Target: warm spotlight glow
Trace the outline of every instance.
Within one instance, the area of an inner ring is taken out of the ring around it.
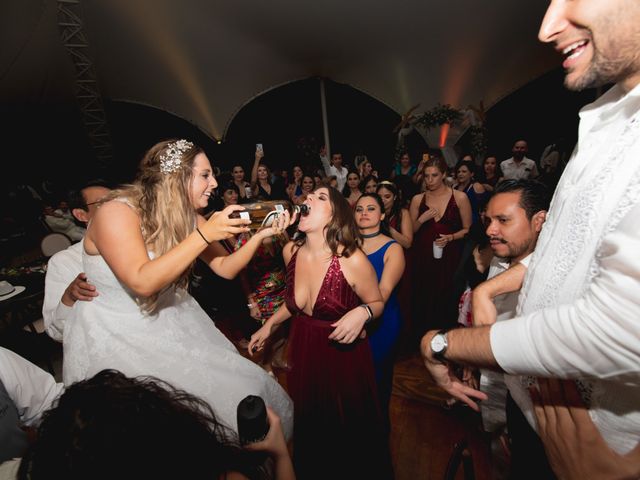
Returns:
[[[209,107],[211,103],[208,99],[205,90],[198,73],[198,66],[194,63],[187,47],[180,40],[179,30],[176,26],[176,22],[167,8],[162,8],[162,2],[157,2],[151,15],[147,10],[144,2],[134,2],[123,0],[111,4],[113,8],[122,8],[122,18],[129,19],[144,19],[144,21],[131,25],[137,32],[137,39],[146,40],[149,49],[154,52],[158,59],[166,64],[166,69],[176,80],[180,88],[176,95],[184,95],[189,101],[191,106],[200,116],[204,123],[203,128],[215,138],[222,135],[214,120],[213,115]],[[184,115],[190,112],[179,112]]]
[[[448,136],[450,128],[450,124],[448,123],[444,123],[446,124],[441,125],[439,141],[439,148],[444,148],[446,145],[447,136]]]
[[[222,140],[217,140],[217,144],[219,145],[222,144]]]
[[[464,99],[470,84],[476,76],[475,72],[482,58],[485,46],[483,40],[479,38],[471,44],[458,38],[458,44],[451,49],[451,53],[443,70],[445,74],[444,89],[442,97],[444,103],[460,109],[462,100]],[[461,127],[456,121],[453,130],[449,124],[442,125],[440,132],[439,143],[440,148],[456,144],[462,134],[466,131],[466,127]]]

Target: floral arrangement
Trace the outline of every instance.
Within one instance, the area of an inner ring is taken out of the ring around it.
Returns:
[[[452,124],[458,122],[466,123],[465,115],[465,111],[457,109],[447,104],[438,104],[430,110],[426,111],[418,117],[416,123],[421,125],[427,130],[447,123]],[[487,136],[488,132],[483,123],[483,119],[481,116],[479,125],[469,125],[470,149],[474,156],[481,156],[485,154],[487,150]]]
[[[448,123],[452,123],[462,118],[463,114],[461,111],[454,108],[447,104],[443,105],[438,103],[438,105],[420,115],[416,123],[423,126],[427,130],[435,126],[439,126]]]

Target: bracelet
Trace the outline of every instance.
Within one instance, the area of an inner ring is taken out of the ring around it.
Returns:
[[[208,241],[201,231],[200,231],[198,227],[196,227],[196,230],[201,237],[206,243],[208,245],[212,244],[210,243],[212,242]]]
[[[364,308],[366,311],[368,315],[368,319],[365,322],[365,324],[369,323],[373,318],[373,313],[371,307],[367,304],[361,304],[360,307]]]

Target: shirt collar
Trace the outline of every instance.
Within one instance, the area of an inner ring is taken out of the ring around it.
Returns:
[[[629,92],[625,93],[620,85],[616,84],[595,101],[583,107],[579,113],[581,120],[591,123],[597,122],[603,125],[617,119],[620,115],[629,118],[639,110],[640,106],[640,84],[635,87]]]

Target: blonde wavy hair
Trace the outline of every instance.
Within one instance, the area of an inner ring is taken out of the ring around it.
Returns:
[[[133,184],[125,185],[109,194],[102,202],[117,198],[126,200],[136,211],[140,218],[142,235],[148,250],[152,251],[156,257],[163,255],[182,241],[195,230],[197,214],[191,202],[190,189],[193,178],[193,167],[195,156],[204,151],[195,145],[180,154],[180,163],[169,173],[162,173],[161,168],[161,158],[177,140],[169,139],[158,143],[148,150],[140,163],[137,176]],[[151,296],[137,299],[144,312],[153,313],[157,307],[159,292]],[[187,288],[193,263],[168,288]]]

